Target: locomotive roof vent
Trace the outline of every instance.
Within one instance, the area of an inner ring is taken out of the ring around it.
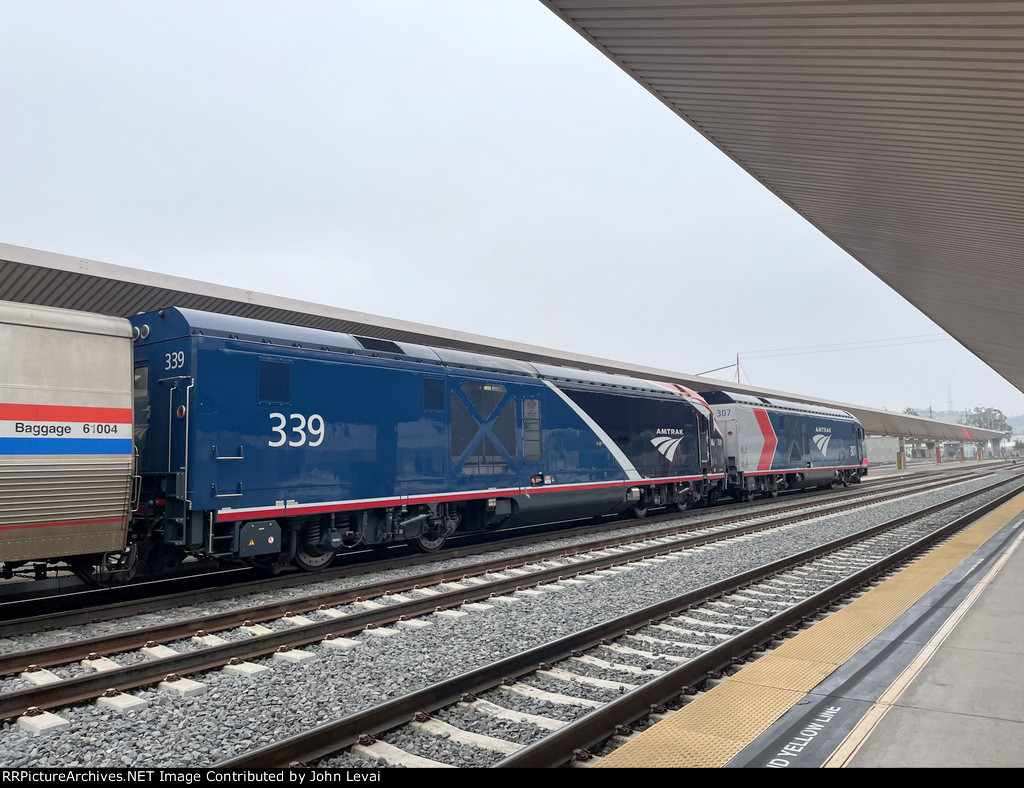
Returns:
[[[363,348],[367,350],[392,353],[396,354],[405,355],[405,353],[399,345],[390,341],[367,337],[355,336],[354,338]]]

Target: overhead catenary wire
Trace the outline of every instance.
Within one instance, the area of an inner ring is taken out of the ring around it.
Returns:
[[[866,340],[856,342],[821,345],[754,351],[741,351],[740,355],[749,358],[769,358],[820,353],[842,352],[853,350],[869,350],[879,348],[892,347],[950,341],[953,337],[943,334],[930,334],[888,339]]]
[[[863,350],[950,341],[953,338],[946,334],[926,334],[884,339],[864,340],[846,343],[838,343],[756,351],[742,351],[737,353],[735,362],[695,374],[702,376],[726,369],[735,369],[736,383],[740,383],[741,372],[740,356],[757,360],[790,356]],[[748,383],[752,384],[747,375]]]

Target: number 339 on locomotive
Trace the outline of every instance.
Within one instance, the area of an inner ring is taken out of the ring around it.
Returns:
[[[286,445],[293,447],[303,446],[316,447],[323,443],[325,432],[325,422],[320,414],[312,414],[307,417],[303,414],[295,413],[286,415],[282,413],[275,412],[270,414],[272,437],[268,442],[268,447],[281,447]]]

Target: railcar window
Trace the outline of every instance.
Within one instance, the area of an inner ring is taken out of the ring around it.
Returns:
[[[290,364],[286,362],[270,361],[261,359],[259,374],[259,400],[265,402],[274,402],[285,403],[290,402]]]
[[[529,460],[536,460],[542,458],[541,404],[539,399],[524,399],[522,404],[523,412],[523,431],[524,457]]]
[[[436,378],[426,377],[423,382],[424,406],[424,411],[443,411],[444,407],[444,380],[441,378]]]

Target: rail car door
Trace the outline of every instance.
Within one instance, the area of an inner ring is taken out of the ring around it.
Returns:
[[[714,415],[723,439],[725,458],[727,466],[737,467],[739,455],[739,444],[737,418],[738,409],[735,405],[727,403],[713,406]]]
[[[166,490],[166,514],[168,521],[180,522],[183,527],[188,508],[188,426],[191,413],[190,393],[194,382],[192,376],[180,375],[173,375],[160,379],[159,384],[167,388],[168,414],[168,456]]]
[[[139,472],[143,479],[143,498],[164,499],[164,537],[169,544],[189,544],[186,524],[189,506],[187,463],[192,390],[195,380],[189,372],[190,359],[189,344],[187,339],[147,346],[146,353],[137,353],[135,375],[136,447],[139,453]]]
[[[699,460],[699,464],[705,474],[707,473],[711,464],[711,452],[710,450],[712,437],[711,428],[711,420],[704,417],[700,412],[695,412],[695,417],[697,425],[697,437]]]

